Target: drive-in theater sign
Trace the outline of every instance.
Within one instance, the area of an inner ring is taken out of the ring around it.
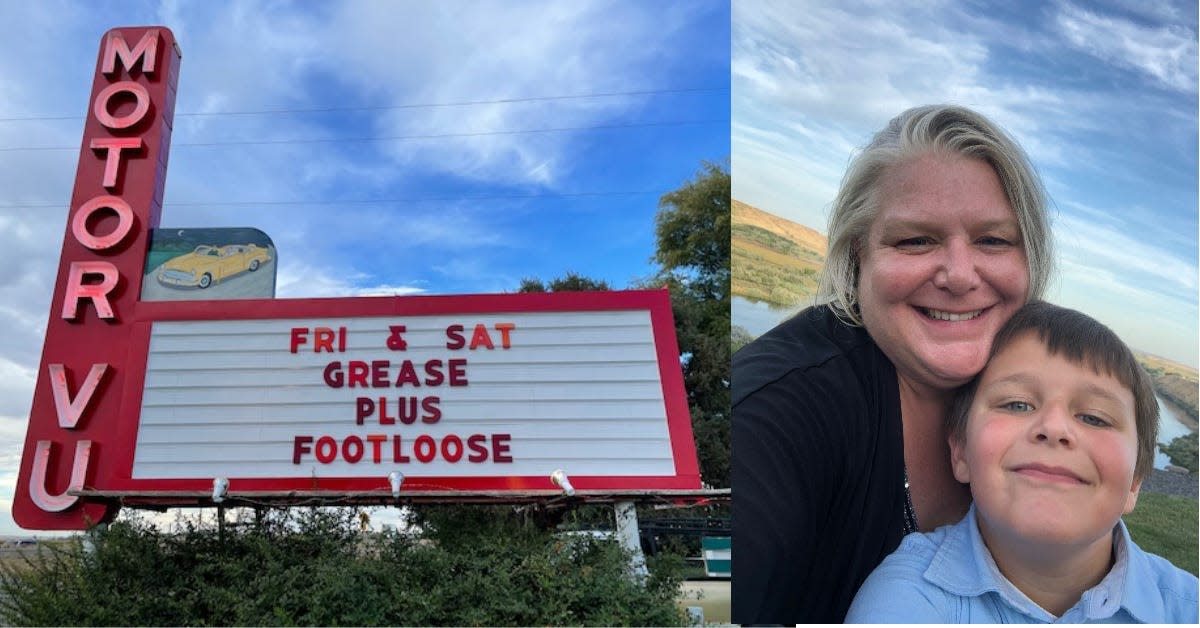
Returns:
[[[77,529],[112,518],[121,505],[195,505],[230,498],[338,497],[344,503],[396,495],[486,498],[576,493],[686,493],[701,488],[667,292],[661,291],[234,301],[140,301],[149,230],[158,225],[169,148],[180,53],[168,28],[116,28],[103,36],[13,508],[16,523],[28,529]]]

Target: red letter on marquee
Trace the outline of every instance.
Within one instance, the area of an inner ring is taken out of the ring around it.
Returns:
[[[93,107],[93,112],[97,120],[104,126],[111,130],[125,129],[134,126],[142,120],[149,111],[151,98],[148,91],[144,86],[132,81],[121,81],[106,87],[97,94]],[[137,102],[133,111],[118,118],[111,114],[108,108],[108,104],[113,97],[121,93],[133,94]]]
[[[88,440],[79,441],[76,447],[70,482],[67,491],[57,495],[49,494],[46,489],[46,479],[52,445],[52,441],[42,440],[37,443],[29,487],[30,499],[41,509],[48,512],[60,512],[72,506],[79,498],[68,494],[72,490],[80,490],[84,487],[89,464],[92,442]]]
[[[90,297],[101,319],[114,319],[115,315],[107,296],[117,285],[119,278],[118,269],[110,262],[96,261],[94,262],[72,262],[70,268],[62,312],[62,318],[69,320],[76,318],[78,311],[78,300]],[[83,277],[89,274],[100,274],[103,278],[99,284],[83,284]]]
[[[59,424],[63,429],[75,429],[81,416],[86,408],[108,367],[108,364],[94,364],[74,399],[71,399],[65,368],[62,364],[50,364],[48,368],[52,385]]]
[[[90,147],[94,150],[101,150],[106,151],[106,164],[102,182],[102,186],[110,190],[114,189],[120,172],[121,154],[123,150],[135,150],[140,151],[143,147],[143,141],[139,138],[103,138],[91,140]]]
[[[142,62],[141,67],[143,74],[153,76],[156,66],[157,52],[159,36],[158,30],[150,30],[143,34],[141,39],[131,51],[122,34],[118,32],[111,33],[106,40],[102,56],[102,73],[110,76],[116,72],[115,62],[118,56],[127,72],[131,73],[140,58]]]
[[[93,250],[104,250],[115,246],[132,230],[134,218],[132,209],[124,200],[115,196],[100,196],[90,200],[80,207],[72,221],[72,233],[81,244]],[[119,222],[116,228],[106,236],[97,236],[88,231],[87,224],[87,219],[97,211],[105,208],[110,209],[118,215]]]

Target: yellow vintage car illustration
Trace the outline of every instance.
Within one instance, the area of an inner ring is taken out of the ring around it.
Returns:
[[[233,244],[224,246],[199,245],[193,252],[173,258],[164,263],[157,275],[158,281],[166,285],[181,286],[195,286],[203,289],[208,287],[214,282],[219,282],[245,271],[255,272],[262,265],[272,260],[268,251],[253,244]]]

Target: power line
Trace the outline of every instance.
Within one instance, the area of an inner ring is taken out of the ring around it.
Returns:
[[[583,94],[542,96],[485,100],[432,103],[417,103],[394,105],[351,107],[300,108],[286,109],[176,113],[175,117],[201,117],[266,115],[377,111],[428,108],[454,107],[578,99],[651,95],[677,93],[692,93],[730,91],[730,87],[705,87],[652,90],[640,90],[621,92],[603,92]],[[0,118],[0,122],[49,121],[72,120],[79,119],[78,115],[70,116],[41,116]]]
[[[231,206],[312,206],[388,204],[451,201],[512,200],[523,200],[565,198],[589,198],[630,196],[661,195],[663,190],[648,190],[644,191],[597,191],[545,194],[504,194],[373,199],[292,200],[231,201],[211,200],[164,202],[164,208],[177,207]],[[63,204],[53,203],[51,204],[22,204],[0,205],[0,209],[50,209],[63,208]]]
[[[190,142],[173,143],[172,147],[194,147],[303,144],[328,143],[353,143],[383,141],[429,139],[441,139],[459,137],[473,137],[578,131],[697,125],[721,123],[728,124],[729,119],[704,119],[700,120],[639,123],[517,130],[390,136],[374,136],[343,138],[297,139],[277,140],[238,140],[222,142]],[[28,152],[76,150],[74,146],[65,147],[0,147],[0,152],[28,151]]]

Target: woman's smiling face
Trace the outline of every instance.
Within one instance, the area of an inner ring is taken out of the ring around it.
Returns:
[[[994,334],[1027,299],[1029,282],[1027,263],[1017,219],[994,170],[982,160],[940,153],[927,153],[885,171],[878,188],[879,210],[859,251],[860,268],[858,290],[860,311],[867,331],[896,367],[898,376],[912,385],[947,391],[962,384],[979,372],[986,362]]]

